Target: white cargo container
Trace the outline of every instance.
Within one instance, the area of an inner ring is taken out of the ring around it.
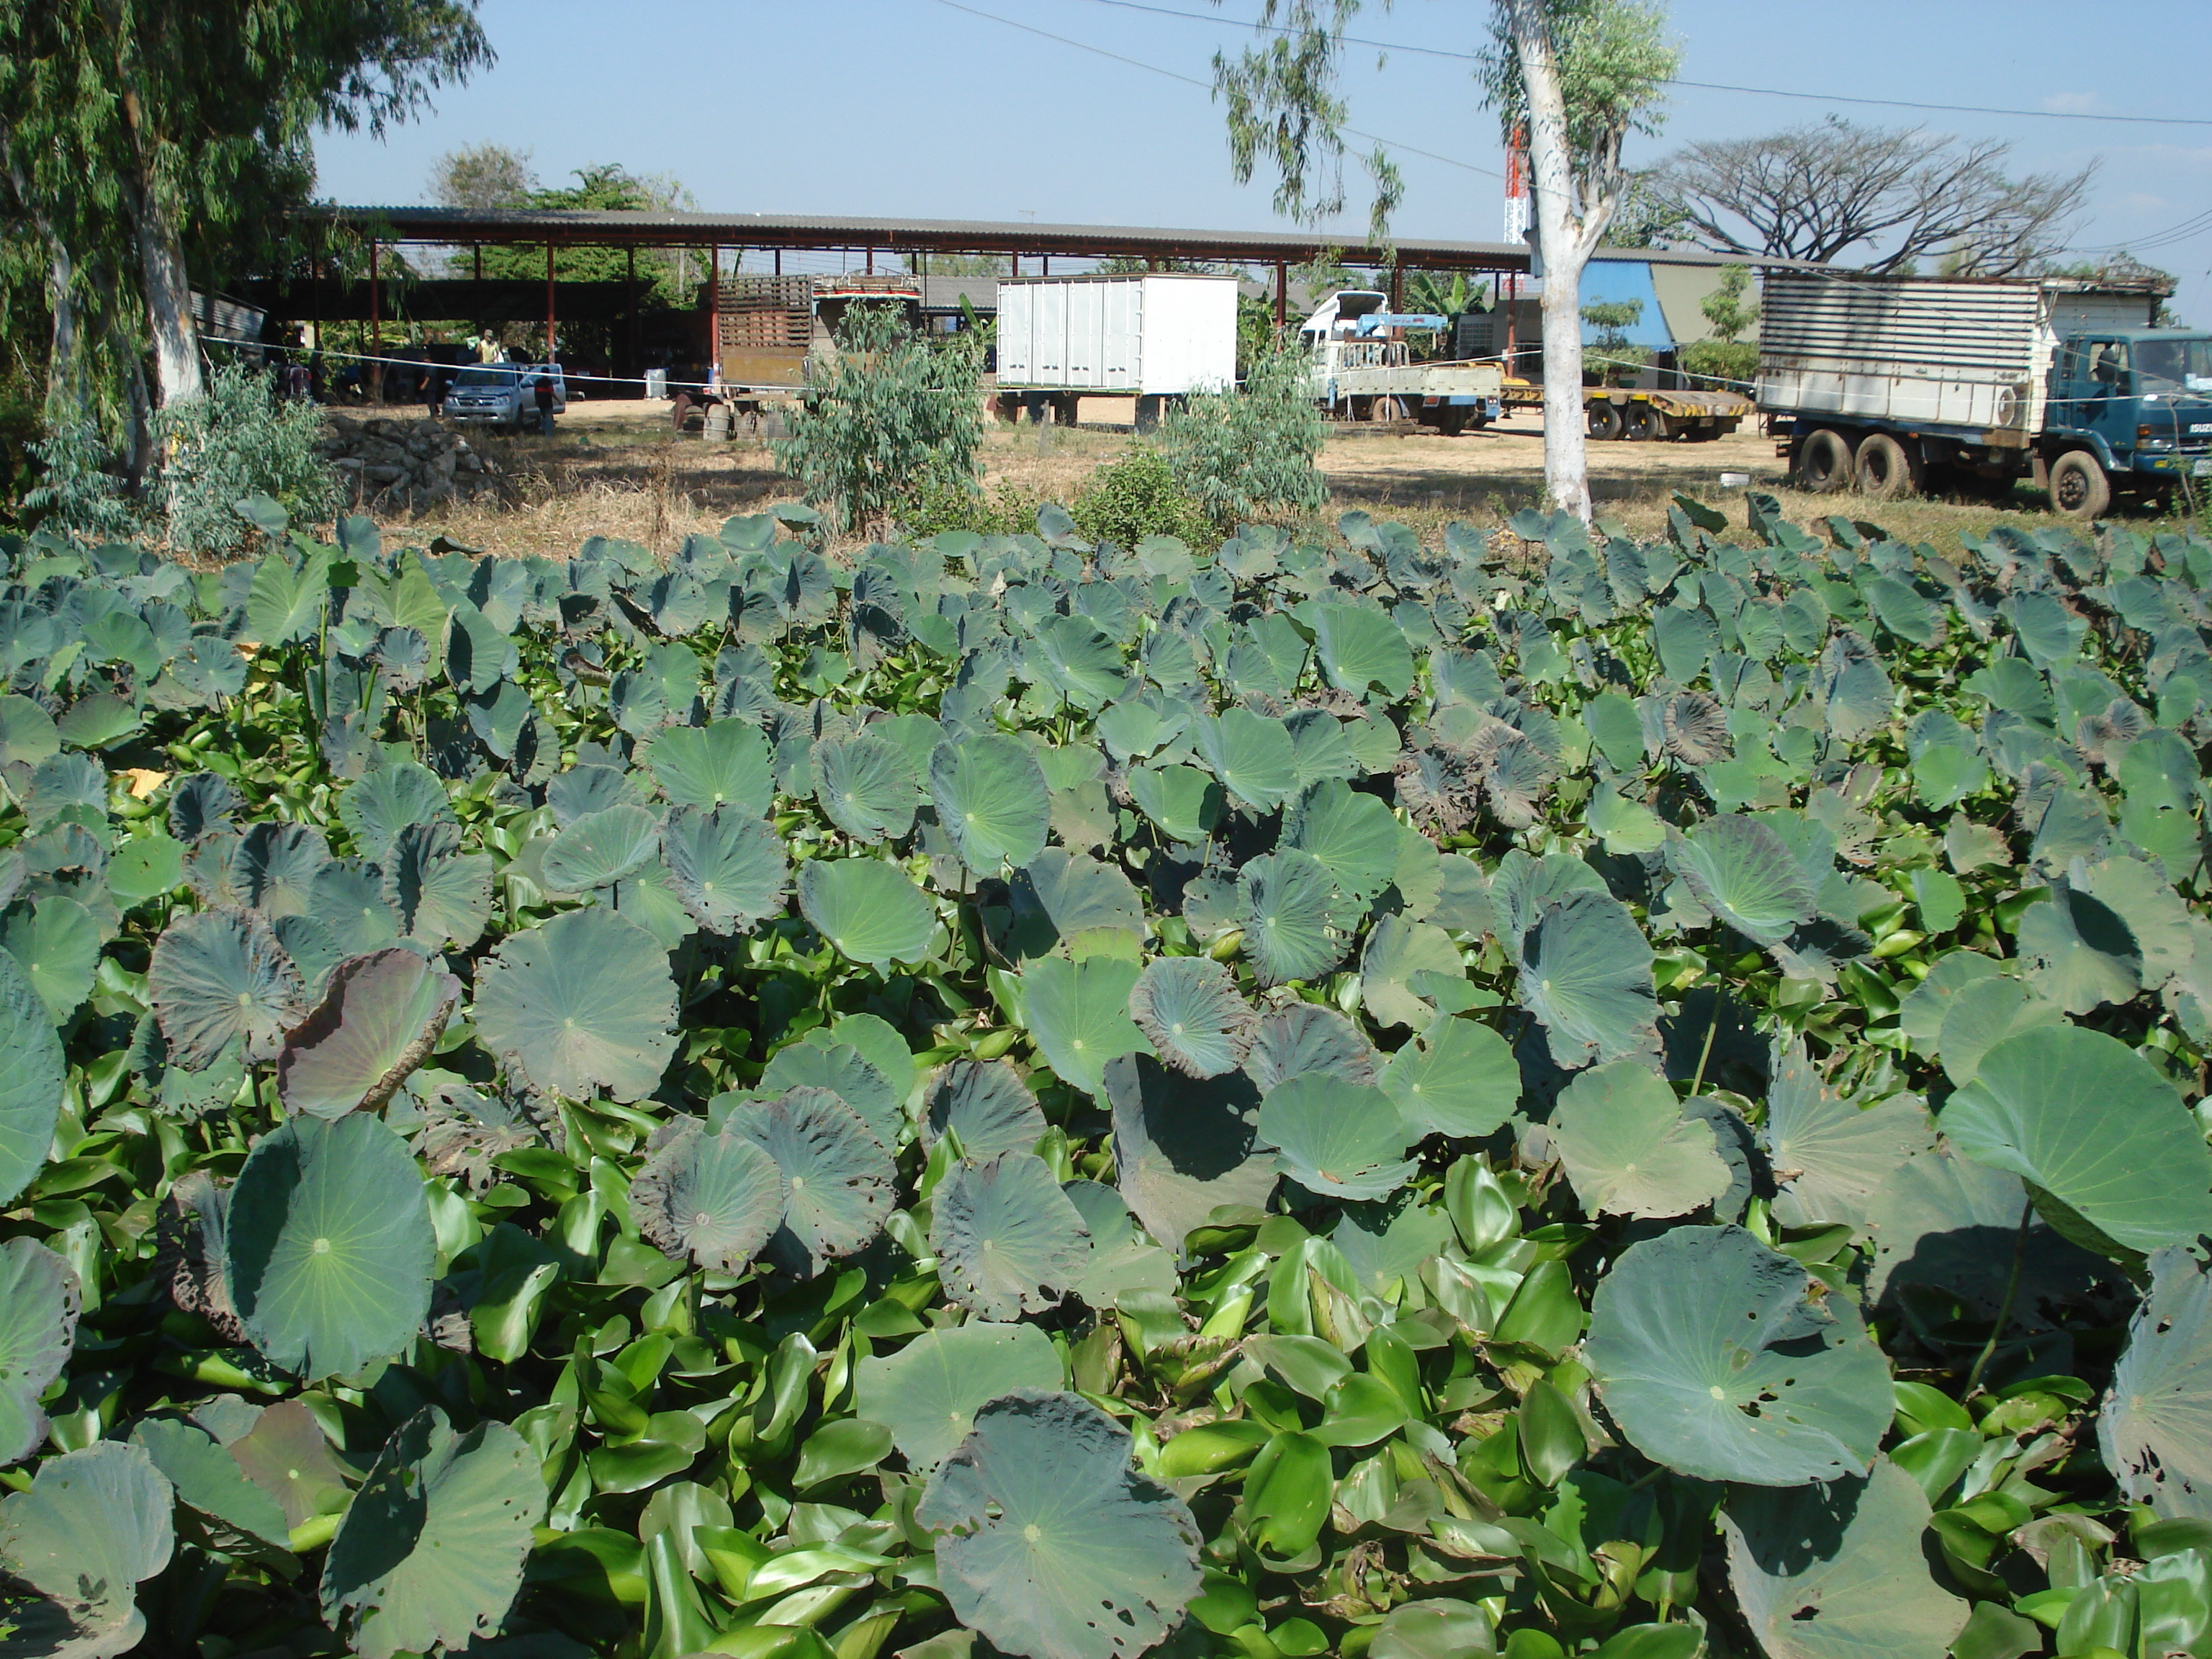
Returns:
[[[1236,381],[1237,283],[1234,277],[1175,273],[1001,279],[997,287],[997,386],[1001,392],[1031,391],[1158,397],[1223,389]]]

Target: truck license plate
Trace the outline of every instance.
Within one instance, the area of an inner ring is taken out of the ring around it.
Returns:
[[[2191,474],[2195,477],[2212,477],[2212,458],[2195,459],[2191,466]]]

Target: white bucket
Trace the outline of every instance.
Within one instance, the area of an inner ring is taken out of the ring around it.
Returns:
[[[645,371],[645,396],[650,399],[665,399],[667,396],[667,383],[668,371],[665,368],[649,368]]]
[[[1718,482],[1720,489],[1733,489],[1747,488],[1751,481],[1749,473],[1737,471],[1724,471],[1719,474]]]

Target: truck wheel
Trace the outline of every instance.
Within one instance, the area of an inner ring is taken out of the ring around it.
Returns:
[[[1622,415],[1619,408],[1607,401],[1590,405],[1588,416],[1589,435],[1594,441],[1608,441],[1620,438],[1623,428]]]
[[[2112,496],[2111,481],[2094,455],[2085,450],[2067,451],[2051,462],[2049,470],[2049,490],[2053,507],[2063,515],[2081,519],[2100,519],[2110,511]]]
[[[1792,470],[1798,487],[1810,494],[1832,494],[1847,488],[1853,475],[1853,459],[1850,447],[1840,433],[1831,428],[1818,428],[1806,436],[1799,446]]]
[[[1446,405],[1439,412],[1437,426],[1441,434],[1447,436],[1455,436],[1465,431],[1473,411],[1465,406]]]
[[[1665,416],[1650,404],[1635,404],[1629,407],[1625,418],[1625,437],[1631,441],[1655,441],[1667,437]]]
[[[1855,464],[1855,480],[1859,492],[1875,499],[1892,499],[1918,492],[1919,470],[1914,457],[1896,438],[1887,433],[1875,432],[1864,438],[1858,447]]]

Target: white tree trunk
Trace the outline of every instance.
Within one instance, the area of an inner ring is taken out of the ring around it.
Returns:
[[[164,407],[200,397],[204,391],[196,325],[191,313],[190,286],[180,242],[167,222],[150,188],[139,192],[138,239],[148,317],[153,338],[159,404]]]

